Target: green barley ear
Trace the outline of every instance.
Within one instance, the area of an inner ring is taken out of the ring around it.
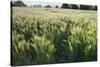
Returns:
[[[32,42],[31,46],[33,46],[37,54],[37,58],[34,60],[38,62],[37,63],[41,64],[44,63],[52,63],[53,58],[55,50],[54,45],[48,40],[44,37],[43,36],[41,37],[36,35],[32,38]],[[42,61],[42,62],[41,63],[41,61]]]

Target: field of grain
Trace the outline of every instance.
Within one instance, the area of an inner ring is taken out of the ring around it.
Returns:
[[[64,63],[75,62],[92,61],[96,61],[97,59],[97,32],[96,28],[97,20],[97,11],[85,10],[79,10],[67,9],[45,8],[41,8],[17,7],[13,7],[12,10],[13,10],[12,15],[12,49],[12,64],[14,65],[18,65],[37,64],[45,64]]]

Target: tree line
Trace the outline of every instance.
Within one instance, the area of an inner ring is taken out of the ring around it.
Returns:
[[[89,10],[97,10],[97,6],[95,5],[81,5],[71,4],[67,4],[63,3],[61,8],[63,8],[67,9],[65,8],[70,9],[76,9]]]
[[[97,10],[97,5],[84,5],[80,4],[82,5],[73,4],[69,4],[63,3],[61,7],[60,7],[57,5],[54,7],[57,8],[70,9],[75,9],[88,10]],[[21,1],[19,0],[12,3],[11,1],[11,5],[14,6],[28,6]],[[42,5],[38,4],[40,5],[34,5],[30,7],[43,7]],[[47,8],[52,8],[51,5],[47,5],[45,6],[44,7]]]
[[[11,1],[11,6],[19,6],[17,7],[22,6],[26,6],[28,5],[24,4],[24,2],[20,0],[12,2]]]

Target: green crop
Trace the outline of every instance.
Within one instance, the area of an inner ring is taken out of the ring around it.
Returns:
[[[43,16],[37,16],[39,17],[31,16],[17,16],[17,15],[12,17],[12,57],[13,61],[12,61],[14,65],[18,65],[33,64],[47,64],[51,63],[74,62],[91,61],[93,61],[97,60],[97,39],[96,24],[97,20],[95,16],[94,15],[92,16],[75,16],[50,16],[46,17],[45,15]]]

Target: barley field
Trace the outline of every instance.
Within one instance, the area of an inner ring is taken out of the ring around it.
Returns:
[[[33,65],[40,64],[45,64],[64,63],[77,62],[92,61],[96,61],[97,59],[97,25],[96,27],[97,21],[97,11],[85,10],[64,9],[48,8],[39,8],[21,7],[13,7],[12,10],[13,10],[12,15],[12,54],[12,64],[15,65],[20,65],[35,64]]]

